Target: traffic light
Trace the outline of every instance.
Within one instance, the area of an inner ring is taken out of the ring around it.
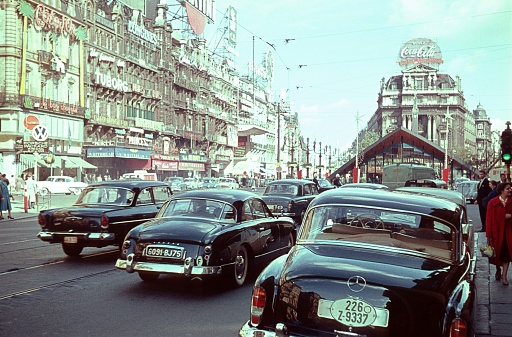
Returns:
[[[507,164],[510,164],[512,160],[512,131],[509,126],[508,124],[506,129],[502,132],[501,139],[501,160]]]

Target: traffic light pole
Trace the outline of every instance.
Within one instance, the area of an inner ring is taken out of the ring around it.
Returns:
[[[507,128],[501,133],[501,160],[505,163],[506,169],[506,182],[511,182],[510,171],[510,166],[512,159],[512,131],[510,128],[511,123],[508,121],[506,122]]]

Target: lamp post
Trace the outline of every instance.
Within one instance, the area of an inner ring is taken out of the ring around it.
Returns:
[[[306,152],[306,164],[305,162],[302,166],[306,168],[306,178],[309,178],[310,170],[311,166],[310,159],[310,149],[309,136],[306,140],[306,143],[304,143],[304,141],[302,137],[299,138],[298,146],[301,150]]]
[[[282,150],[284,151],[286,147],[290,150],[289,151],[290,156],[289,161],[287,164],[290,168],[290,174],[293,179],[294,175],[294,167],[297,166],[297,172],[298,170],[298,166],[296,161],[295,160],[295,149],[299,144],[299,143],[293,132],[286,137],[286,135],[284,138],[283,145],[281,149]]]
[[[443,179],[446,183],[447,185],[449,184],[449,180],[448,155],[448,148],[449,136],[450,122],[452,119],[451,115],[449,111],[449,107],[447,107],[447,111],[445,114],[446,123],[445,142],[444,147],[445,153],[444,160]]]
[[[326,144],[325,148],[322,148],[322,142],[320,142],[318,143],[319,147],[318,148],[318,153],[316,150],[316,141],[314,141],[313,144],[313,153],[318,154],[319,156],[319,164],[317,165],[318,169],[318,176],[321,177],[321,172],[323,167],[322,162],[322,154],[326,154],[328,148]]]

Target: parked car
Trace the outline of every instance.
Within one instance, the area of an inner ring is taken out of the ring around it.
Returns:
[[[155,218],[131,230],[125,238],[121,255],[116,264],[116,268],[132,273],[137,272],[143,281],[155,281],[160,274],[181,275],[191,278],[206,278],[216,276],[224,276],[236,286],[243,285],[250,270],[257,263],[268,263],[273,259],[287,252],[294,243],[296,235],[294,221],[287,217],[276,217],[271,214],[266,205],[256,194],[241,190],[224,191],[223,189],[188,191],[175,196],[165,204]]]
[[[351,188],[340,188],[320,194],[312,201],[300,230],[296,245],[285,255],[276,259],[261,272],[254,285],[248,322],[240,328],[239,336],[365,336],[424,337],[428,336],[461,337],[474,335],[473,319],[476,302],[476,291],[473,278],[475,262],[471,257],[473,247],[463,239],[464,209],[457,203],[444,198],[413,192]],[[433,191],[446,191],[439,189],[427,189]]]
[[[229,178],[223,177],[225,178],[219,178],[219,179],[218,183],[220,188],[234,189],[238,189],[239,187],[239,185],[237,181],[233,178]]]
[[[289,179],[283,179],[279,180],[275,180],[267,185],[263,194],[262,198],[267,204],[271,211],[276,215],[280,214],[291,217],[299,224],[300,224],[307,208],[309,204],[319,193],[315,183],[309,180]]]
[[[188,190],[189,189],[195,189],[199,188],[199,186],[200,182],[198,178],[194,178],[190,177],[188,178],[184,178],[184,182],[186,185]]]
[[[57,208],[40,211],[38,219],[41,229],[38,236],[42,241],[61,244],[65,254],[72,256],[80,255],[84,247],[105,247],[111,245],[116,245],[120,246],[129,230],[155,216],[164,202],[168,200],[172,194],[171,190],[166,183],[155,181],[134,180],[110,181],[94,183],[85,188],[72,206],[65,208]]]
[[[168,177],[164,178],[164,183],[167,183],[173,192],[179,192],[187,190],[187,184],[185,184],[184,179],[183,177]]]
[[[44,181],[37,181],[36,184],[37,188],[37,192],[41,195],[53,194],[57,193],[72,194],[78,195],[87,184],[82,182],[76,181],[73,177],[67,176],[50,176]]]
[[[462,194],[465,198],[467,203],[474,203],[474,202],[477,198],[477,193],[478,193],[477,189],[479,181],[465,181],[467,182],[463,182],[459,183],[456,190]]]
[[[321,193],[328,190],[336,188],[336,186],[332,185],[330,181],[328,179],[320,178],[322,179],[318,179],[318,192]],[[312,181],[312,179],[308,178],[306,179]]]
[[[220,188],[220,186],[217,178],[209,177],[211,178],[203,178],[201,188],[206,189]]]

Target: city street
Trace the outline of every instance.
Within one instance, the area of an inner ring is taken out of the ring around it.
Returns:
[[[252,280],[239,289],[230,289],[218,282],[205,286],[185,280],[169,277],[162,277],[153,284],[143,283],[137,275],[115,270],[114,266],[117,256],[116,248],[86,248],[79,259],[67,257],[59,245],[50,245],[35,238],[39,229],[36,210],[30,210],[25,214],[20,198],[16,196],[13,212],[14,220],[1,220],[0,226],[2,233],[0,237],[0,315],[0,336],[50,336],[54,335],[77,336],[123,335],[128,336],[142,335],[159,336],[236,336],[239,327],[248,319]],[[494,281],[494,267],[490,268],[485,258],[477,251],[476,285],[478,290],[476,317],[477,336],[511,336],[512,326],[509,318],[512,313],[512,287],[504,287],[500,282]],[[77,196],[53,195],[46,203],[56,207],[70,205]],[[467,204],[467,209],[477,231],[481,226],[476,205]],[[476,233],[477,244],[485,243],[484,233]]]

